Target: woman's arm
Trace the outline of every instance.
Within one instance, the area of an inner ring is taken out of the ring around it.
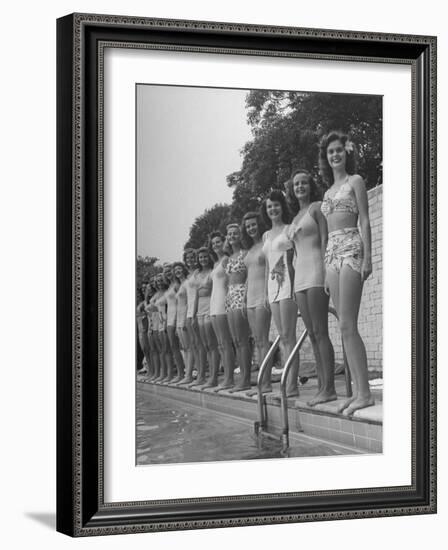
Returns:
[[[364,248],[364,256],[361,275],[364,282],[372,273],[371,252],[371,230],[368,207],[368,197],[364,181],[362,177],[358,175],[352,177],[350,182],[354,191],[358,207],[359,215],[359,221]]]
[[[264,290],[264,298],[265,308],[270,311],[270,307],[268,293],[268,287],[269,267],[269,263],[267,255],[264,252],[262,247],[262,252],[265,258],[265,269]],[[262,238],[263,246],[266,240],[268,232],[265,232],[262,236]]]
[[[328,241],[328,229],[327,222],[325,217],[321,211],[321,201],[313,203],[311,212],[310,212],[317,224],[320,238],[322,259],[323,257],[324,259]]]
[[[195,320],[197,319],[198,299],[198,286],[195,282],[194,302],[193,309],[193,320]],[[196,270],[193,275],[193,279],[196,279],[197,275],[198,277],[199,270]]]

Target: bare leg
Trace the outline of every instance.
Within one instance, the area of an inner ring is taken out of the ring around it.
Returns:
[[[339,278],[339,274],[331,267],[327,266],[326,270],[327,274],[326,274],[330,292],[330,296],[339,318],[340,316],[340,305]],[[356,398],[354,396],[345,400],[343,404],[338,408],[338,412],[342,412],[345,408],[349,406],[351,402]],[[355,383],[354,377],[353,382]]]
[[[177,336],[175,326],[168,326],[167,331],[169,343],[171,348],[173,357],[177,370],[177,376],[171,380],[172,383],[176,383],[182,379],[183,379],[184,375],[185,368],[183,359],[181,354],[180,349],[179,341]]]
[[[162,341],[160,337],[160,331],[154,331],[153,333],[155,342],[157,347],[159,360],[160,365],[159,374],[154,380],[154,382],[159,382],[166,376],[166,372],[165,357],[163,352],[163,348]]]
[[[186,320],[186,326],[179,330],[180,337],[183,347],[185,351],[186,367],[185,375],[183,379],[179,381],[178,385],[188,384],[192,382],[193,378],[192,374],[194,363],[194,357],[190,333],[188,327],[188,319]]]
[[[297,305],[294,300],[290,299],[280,300],[280,312],[283,335],[283,343],[285,354],[285,360],[289,357],[296,343],[296,336],[297,314],[298,310]],[[286,384],[286,393],[287,397],[297,396],[299,394],[297,382],[298,380],[299,360],[295,359],[290,369]]]
[[[356,410],[370,406],[374,404],[374,400],[371,394],[368,378],[367,356],[363,340],[361,338],[358,331],[358,319],[359,309],[363,287],[360,274],[347,265],[342,267],[339,279],[339,318],[342,337],[349,367],[355,382],[356,388],[355,398],[344,410],[344,415],[352,415]]]
[[[296,293],[296,299],[311,342],[316,360],[316,367],[319,383],[318,392],[307,404],[311,406],[329,401],[333,401],[337,399],[334,383],[334,351],[328,333],[328,297],[324,292],[323,288],[315,287]]]
[[[163,383],[167,383],[172,379],[173,375],[173,359],[169,343],[168,337],[166,331],[159,331],[159,337],[161,341],[162,347],[162,352],[165,358],[166,369],[164,378],[160,381]]]
[[[214,391],[218,391],[230,388],[234,386],[234,378],[233,374],[235,366],[235,358],[232,343],[232,339],[228,322],[227,315],[217,315],[212,317],[212,323],[218,342],[218,348],[223,362],[224,370],[224,382]]]
[[[248,319],[258,352],[259,364],[261,365],[269,350],[269,332],[271,317],[271,311],[263,307],[259,308],[251,308],[247,310],[248,315]],[[261,385],[261,391],[264,393],[268,393],[272,391],[271,379],[272,361],[266,368]],[[256,390],[249,390],[246,394],[251,397],[259,392]]]
[[[209,367],[209,377],[204,387],[205,388],[217,387],[218,382],[219,356],[216,337],[212,325],[211,321],[209,316],[203,316],[199,325],[200,332],[207,352],[207,356]]]
[[[144,357],[146,361],[147,368],[147,372],[150,373],[150,361],[149,344],[148,337],[146,329],[145,331],[139,331],[138,335],[139,343],[141,349],[144,355]]]
[[[272,313],[277,330],[280,336],[280,343],[283,353],[283,360],[286,361],[294,347],[296,340],[297,304],[291,299],[285,299],[271,304]],[[299,363],[296,359],[291,366],[286,385],[286,393],[287,397],[293,397],[299,395],[298,387],[297,383]]]
[[[157,379],[160,375],[160,360],[158,348],[156,341],[156,338],[154,332],[151,332],[149,339],[150,349],[151,350],[152,362],[154,370],[151,380]]]
[[[196,380],[189,386],[197,386],[205,384],[206,378],[205,379],[206,365],[206,351],[201,339],[199,332],[199,328],[197,319],[193,319],[192,325],[192,330],[196,351],[198,362],[197,360],[196,367],[198,372]]]
[[[230,392],[241,391],[246,389],[250,389],[250,369],[251,357],[249,341],[249,325],[244,310],[235,310],[228,313],[230,329],[232,336],[238,355],[240,370],[240,375],[239,380],[235,387],[230,390]]]

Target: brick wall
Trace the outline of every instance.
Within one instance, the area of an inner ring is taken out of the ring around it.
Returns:
[[[359,330],[366,346],[369,370],[375,370],[382,371],[382,236],[382,185],[368,191],[370,220],[372,233],[372,262],[373,272],[364,285],[359,317]],[[343,364],[342,352],[341,339],[336,320],[330,315],[329,323],[330,337],[334,347],[336,363]],[[314,357],[310,343],[306,339],[301,352],[301,360],[305,363],[314,363]],[[298,336],[304,330],[303,323],[300,318],[297,327]],[[275,326],[272,322],[271,331],[271,340],[276,336]]]

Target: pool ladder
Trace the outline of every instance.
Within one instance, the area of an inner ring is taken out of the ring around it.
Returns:
[[[257,437],[267,436],[281,441],[282,445],[282,451],[285,452],[289,447],[289,429],[288,406],[288,399],[286,393],[286,384],[288,375],[291,367],[296,357],[300,365],[300,350],[309,332],[305,329],[300,336],[291,353],[287,359],[282,372],[280,384],[282,429],[280,437],[268,431],[268,426],[266,398],[261,389],[265,372],[280,344],[280,336],[277,336],[263,360],[258,373],[257,384],[258,419],[254,424],[254,430]],[[346,358],[345,351],[343,347],[344,368],[346,391],[347,397],[352,397],[351,377]],[[336,311],[330,306],[328,312],[338,319]],[[302,317],[299,312],[298,317]]]

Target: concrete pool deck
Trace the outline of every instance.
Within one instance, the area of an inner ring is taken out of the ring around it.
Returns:
[[[371,453],[382,453],[382,434],[383,414],[381,385],[371,385],[372,392],[375,399],[375,405],[355,412],[354,416],[348,417],[337,412],[337,408],[344,399],[345,391],[345,382],[342,374],[336,377],[336,390],[340,398],[336,401],[310,407],[307,403],[317,392],[317,380],[311,377],[305,385],[300,386],[300,397],[288,398],[288,413],[290,434],[302,434],[349,447],[362,452]],[[169,398],[187,404],[233,416],[253,423],[258,420],[258,409],[257,396],[248,397],[245,391],[233,393],[224,390],[216,394],[213,389],[202,389],[148,382],[144,375],[137,375],[137,382],[155,396]],[[279,394],[279,382],[274,382],[273,392],[265,395],[264,404],[267,415],[269,431],[277,435],[281,430],[281,412]]]

